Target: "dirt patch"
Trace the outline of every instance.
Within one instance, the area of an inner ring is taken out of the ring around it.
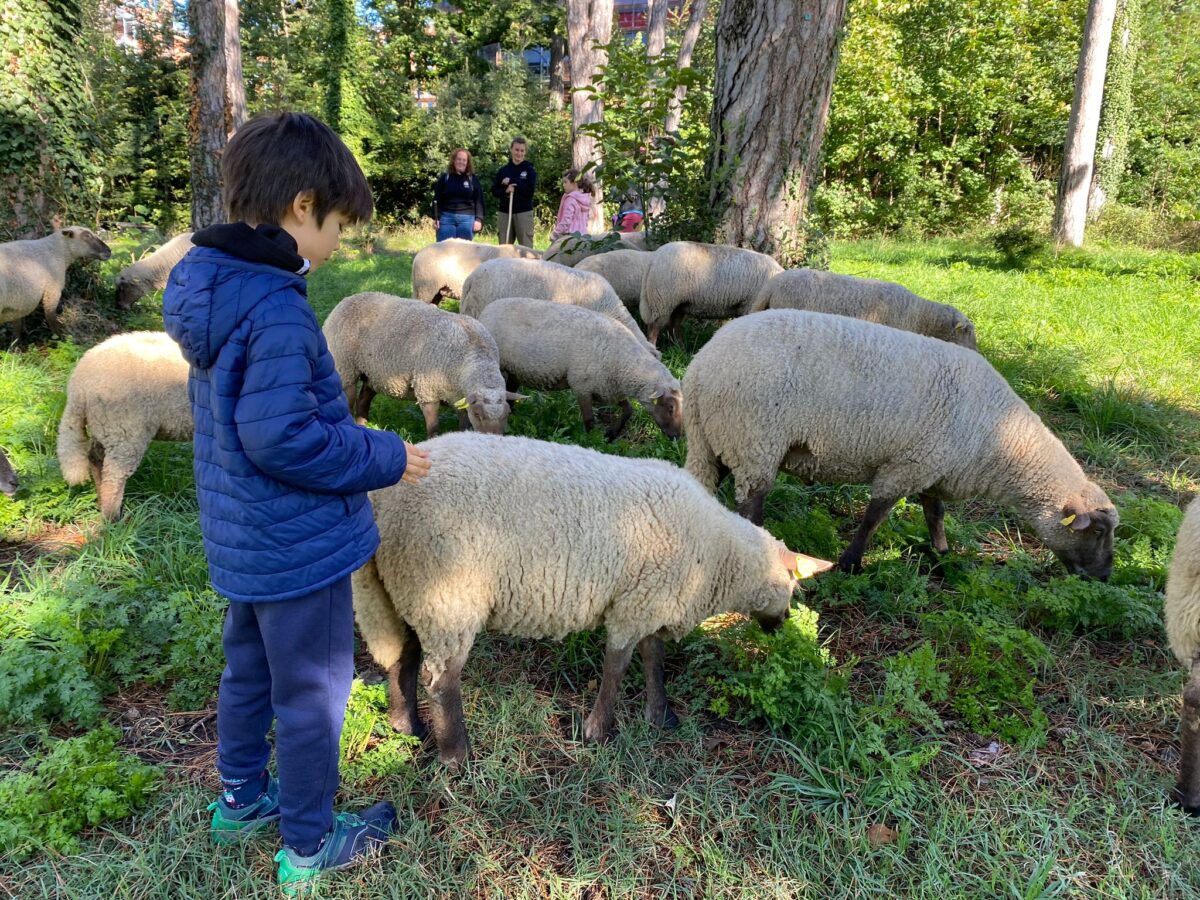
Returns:
[[[168,689],[161,686],[138,685],[123,690],[106,701],[108,718],[122,730],[121,746],[146,762],[163,767],[169,782],[213,787],[215,778],[217,733],[215,700],[203,709],[194,711],[174,711],[167,704]]]
[[[87,541],[87,536],[76,524],[58,527],[49,527],[22,541],[12,542],[0,540],[0,582],[10,577],[13,583],[20,582],[23,568],[31,566],[39,559],[46,556],[73,556]]]

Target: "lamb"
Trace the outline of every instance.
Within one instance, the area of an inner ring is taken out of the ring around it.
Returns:
[[[111,249],[90,230],[80,226],[71,226],[39,239],[14,241],[0,244],[0,324],[13,321],[15,337],[20,338],[23,328],[23,319],[40,304],[51,329],[55,334],[63,333],[57,312],[69,267],[76,261],[94,259],[107,260],[111,255]]]
[[[638,309],[641,293],[641,282],[652,254],[630,249],[621,249],[591,256],[579,262],[575,268],[576,272],[585,271],[600,275],[608,282],[628,309],[633,310]]]
[[[756,522],[762,522],[764,501],[779,468],[804,480],[870,484],[872,497],[859,531],[838,562],[844,570],[859,571],[868,541],[901,496],[919,496],[936,553],[947,552],[943,500],[982,496],[1014,506],[1071,573],[1104,579],[1111,572],[1118,513],[1102,489],[1089,480],[1065,448],[981,355],[942,341],[854,319],[811,312],[772,309],[724,325],[693,360],[683,380],[688,448],[686,468],[711,492],[726,471],[734,475],[738,510]]]
[[[82,485],[90,478],[96,486],[97,497],[103,517],[111,522],[121,517],[126,482],[137,469],[151,440],[190,441],[193,436],[193,421],[187,391],[189,368],[176,343],[163,332],[133,332],[116,335],[87,351],[75,366],[67,385],[67,401],[58,432],[57,453],[63,477],[69,485]]]
[[[890,282],[837,274],[805,268],[785,271],[770,279],[758,294],[750,308],[751,312],[773,309],[792,309],[843,315],[924,335],[977,350],[975,327],[968,317],[952,306],[923,299],[901,285]]]
[[[669,437],[678,439],[682,429],[682,396],[677,378],[649,351],[643,339],[634,338],[616,322],[592,310],[530,298],[501,298],[489,304],[481,313],[480,320],[499,346],[501,370],[507,375],[509,390],[516,390],[518,384],[541,389],[571,389],[576,395],[587,431],[594,427],[593,397],[605,402],[620,401],[623,415],[606,431],[606,439],[613,440],[622,433],[633,411],[628,398],[634,396]]]
[[[0,492],[8,496],[14,496],[19,486],[19,480],[17,474],[3,450],[0,450]]]
[[[582,260],[607,251],[598,249],[602,241],[616,234],[620,243],[618,248],[646,251],[646,232],[611,232],[601,235],[567,235],[554,241],[543,254],[545,260],[570,267],[574,267]]]
[[[522,398],[505,390],[496,342],[479,322],[415,300],[367,291],[343,299],[327,317],[323,330],[351,408],[360,424],[366,422],[376,390],[398,398],[413,397],[420,406],[430,438],[437,434],[439,403],[465,404],[466,419],[479,431],[502,435],[510,409],[509,402]]]
[[[770,278],[784,270],[771,256],[736,247],[681,241],[666,244],[654,252],[647,266],[641,287],[640,312],[650,342],[656,344],[661,329],[667,326],[677,328],[684,314],[707,319],[723,319],[746,314],[758,293]]]
[[[1171,649],[1189,672],[1190,677],[1184,688],[1181,718],[1181,755],[1178,782],[1171,799],[1192,815],[1200,815],[1200,501],[1193,501],[1189,506],[1179,531],[1169,572],[1164,609],[1165,626]]]
[[[426,302],[437,303],[445,296],[462,297],[464,279],[484,261],[499,258],[518,258],[541,259],[541,253],[519,245],[496,245],[452,238],[423,247],[414,257],[412,267],[413,297]]]
[[[165,288],[171,270],[193,247],[191,239],[193,232],[184,232],[172,238],[151,253],[122,270],[116,279],[118,306],[123,309],[128,308],[143,296]]]
[[[488,303],[506,297],[528,297],[584,307],[606,315],[643,340],[644,336],[631,315],[607,281],[594,273],[577,271],[558,264],[530,260],[498,259],[482,263],[465,281],[460,308],[463,314],[478,318]]]
[[[389,673],[391,722],[400,731],[421,736],[427,733],[416,712],[417,672],[430,695],[434,733],[442,762],[455,767],[465,760],[468,746],[462,711],[460,676],[476,635],[485,629],[514,636],[562,639],[570,633],[605,626],[607,643],[600,692],[583,729],[587,741],[601,740],[611,728],[615,698],[635,647],[640,648],[646,671],[646,720],[669,728],[678,723],[664,692],[662,639],[679,639],[704,619],[725,611],[745,612],[771,630],[787,617],[796,580],[831,568],[831,564],[791,552],[767,532],[726,510],[681,469],[661,461],[618,457],[572,446],[520,438],[454,433],[421,445],[430,453],[431,474],[416,484],[393,486],[370,494],[382,541],[372,560],[352,576],[356,619],[372,656]]]

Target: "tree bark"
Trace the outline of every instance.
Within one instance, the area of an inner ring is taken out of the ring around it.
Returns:
[[[718,241],[774,255],[787,267],[803,259],[809,193],[819,167],[820,150],[829,110],[838,47],[846,11],[846,0],[724,0],[717,19],[715,84],[711,120],[713,141],[708,170],[714,181],[710,200],[719,217]]]
[[[568,0],[567,11],[568,36],[572,98],[572,162],[574,167],[581,168],[594,160],[599,161],[600,154],[594,138],[579,132],[581,125],[601,121],[603,113],[601,99],[589,97],[577,89],[591,86],[599,67],[607,63],[607,53],[594,47],[594,43],[607,44],[611,39],[613,0]],[[593,191],[593,201],[589,218],[589,230],[594,233],[603,230],[604,212],[600,202],[601,186],[597,179]]]
[[[560,34],[556,34],[551,38],[550,53],[550,68],[549,79],[550,105],[552,109],[561,110],[565,104],[566,73],[565,69],[566,45],[566,39]]]
[[[1107,59],[1117,0],[1091,0],[1085,23],[1073,102],[1065,141],[1063,162],[1059,181],[1054,226],[1054,237],[1057,244],[1083,245],[1089,193],[1093,168]]]
[[[196,230],[225,220],[221,199],[220,161],[229,137],[245,120],[246,108],[240,56],[236,0],[191,0],[188,5],[191,63],[189,136],[192,190],[192,229]]]
[[[1132,91],[1139,44],[1141,0],[1118,0],[1109,54],[1097,143],[1099,149],[1089,196],[1088,209],[1089,217],[1095,218],[1108,200],[1116,196],[1128,162],[1128,141],[1133,114]]]
[[[663,53],[666,42],[666,31],[668,8],[668,0],[648,0],[646,40],[646,48],[647,56],[651,58],[659,56]]]
[[[693,54],[707,10],[707,0],[692,0],[687,24],[680,45],[677,68],[685,69],[690,67]],[[679,128],[682,115],[682,104],[688,89],[684,86],[679,86],[670,105],[664,128],[665,133],[672,133]]]

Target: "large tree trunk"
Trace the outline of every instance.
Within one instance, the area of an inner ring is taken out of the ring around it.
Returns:
[[[820,149],[828,115],[838,47],[846,10],[846,0],[724,0],[717,20],[715,85],[711,121],[713,143],[708,169],[713,176],[712,204],[719,214],[718,240],[774,255],[785,265],[793,265],[803,257],[809,193],[819,166]]]
[[[1055,211],[1054,236],[1057,243],[1081,246],[1083,242],[1105,76],[1107,57],[1116,7],[1116,0],[1091,0],[1085,23],[1073,102],[1067,132]]]
[[[1098,215],[1107,201],[1116,195],[1127,164],[1130,127],[1133,118],[1132,91],[1138,52],[1141,11],[1141,0],[1118,0],[1108,61],[1098,135],[1099,154],[1096,158],[1088,205],[1088,213],[1093,218]]]
[[[191,111],[189,125],[192,191],[192,229],[196,230],[225,220],[221,199],[220,162],[229,137],[246,119],[246,107],[238,31],[237,0],[191,0],[188,5],[191,61]]]
[[[648,0],[646,39],[646,49],[648,57],[653,58],[661,55],[665,49],[668,6],[668,0]]]
[[[599,153],[595,139],[578,131],[582,125],[602,121],[602,105],[599,98],[591,98],[576,89],[591,86],[599,67],[607,63],[607,53],[594,47],[594,43],[607,44],[611,39],[613,0],[568,0],[567,15],[572,93],[572,159],[574,167],[581,168],[594,160],[599,161]],[[601,185],[596,181],[593,193],[593,200],[588,229],[594,233],[603,230],[604,214],[600,201]]]
[[[690,67],[693,54],[707,10],[707,0],[692,0],[687,24],[681,41],[677,66],[680,70]],[[681,85],[676,89],[674,98],[670,104],[664,130],[668,134],[675,131],[679,128],[682,115],[682,103],[686,95],[687,87]]]
[[[550,105],[552,109],[561,110],[565,104],[566,73],[565,68],[566,46],[566,39],[560,34],[556,34],[551,38],[550,53],[550,66],[549,79]]]

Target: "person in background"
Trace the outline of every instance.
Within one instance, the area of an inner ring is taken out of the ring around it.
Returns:
[[[482,187],[473,170],[471,155],[466,149],[459,147],[452,152],[447,170],[439,175],[434,184],[434,215],[437,225],[436,240],[440,242],[455,237],[470,240],[481,230],[485,214]]]
[[[578,169],[569,169],[563,177],[563,187],[564,193],[559,206],[557,218],[551,237],[552,241],[572,233],[586,234],[588,230],[588,219],[592,201],[592,183],[588,176],[580,174]]]
[[[533,198],[537,177],[534,167],[527,159],[528,145],[524,137],[516,136],[510,144],[510,161],[497,172],[493,182],[492,193],[500,202],[500,208],[497,214],[497,226],[500,243],[512,243],[514,238],[516,243],[533,248],[534,225]],[[510,195],[512,202],[512,224],[509,223],[509,209]]]

